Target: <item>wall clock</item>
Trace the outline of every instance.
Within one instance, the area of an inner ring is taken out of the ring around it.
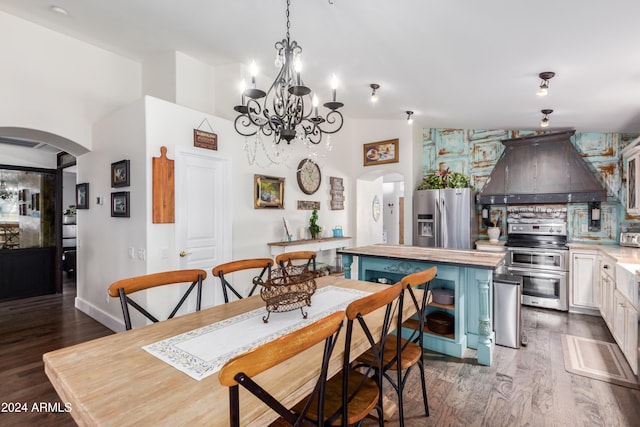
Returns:
[[[297,170],[297,181],[300,189],[306,194],[310,195],[314,193],[319,189],[321,181],[321,174],[320,167],[312,161],[308,159],[304,159],[299,164]]]

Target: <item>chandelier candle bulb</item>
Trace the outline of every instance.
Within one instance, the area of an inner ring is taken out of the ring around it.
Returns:
[[[331,88],[332,86],[332,98],[333,102],[336,102],[336,98],[337,88],[338,84],[336,75],[334,73],[332,76]]]
[[[257,63],[256,65],[255,61],[252,61],[250,68],[251,78],[252,88],[256,89],[256,77],[258,72]]]

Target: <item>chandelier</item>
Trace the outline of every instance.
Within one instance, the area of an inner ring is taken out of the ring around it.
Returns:
[[[332,100],[323,104],[328,111],[324,117],[318,111],[319,100],[309,87],[305,86],[301,76],[301,65],[300,56],[303,48],[290,38],[290,0],[287,0],[286,13],[286,38],[275,43],[276,55],[275,64],[279,71],[273,83],[266,92],[256,87],[256,78],[257,70],[253,62],[251,69],[251,87],[242,91],[242,104],[234,107],[235,111],[239,113],[235,120],[234,125],[237,132],[246,137],[256,136],[252,147],[248,140],[245,145],[249,158],[249,163],[253,164],[256,160],[256,153],[261,146],[271,163],[280,163],[286,161],[283,139],[289,146],[294,139],[302,141],[307,149],[311,151],[309,158],[321,156],[315,148],[321,143],[324,134],[332,134],[339,131],[343,124],[343,116],[339,110],[344,104],[336,100],[337,81],[334,75],[332,81]],[[274,139],[270,155],[262,140],[262,136]],[[325,148],[325,154],[331,149],[328,136]]]

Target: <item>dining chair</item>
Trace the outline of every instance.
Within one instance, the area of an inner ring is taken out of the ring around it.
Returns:
[[[222,286],[225,304],[229,302],[228,289],[239,299],[243,298],[242,294],[235,289],[230,281],[228,274],[236,272],[251,270],[261,269],[260,273],[256,275],[252,278],[252,282],[253,286],[247,296],[252,296],[257,287],[263,285],[265,281],[269,279],[274,261],[270,258],[256,258],[252,259],[247,259],[232,261],[215,266],[212,270],[213,275],[219,278]],[[267,274],[266,279],[264,274]]]
[[[389,338],[383,356],[383,369],[379,371],[382,375],[392,386],[396,393],[398,402],[399,422],[400,427],[404,425],[404,407],[403,392],[406,385],[408,376],[414,366],[418,366],[420,376],[425,414],[428,418],[429,413],[424,368],[423,354],[424,326],[430,285],[437,273],[437,266],[425,270],[404,276],[399,283],[402,285],[402,293],[400,297],[400,313],[404,308],[404,304],[413,304],[416,313],[409,319],[403,322],[399,315],[396,330]],[[356,366],[368,366],[376,362],[375,356],[368,352],[359,357]],[[416,295],[415,289],[422,289],[421,297]]]
[[[294,251],[277,255],[275,259],[276,265],[284,268],[288,266],[294,265],[293,261],[306,260],[306,264],[303,262],[299,264],[302,265],[308,270],[313,271],[317,275],[321,274],[317,271],[316,260],[316,252],[312,251]]]
[[[196,298],[196,311],[201,310],[202,282],[206,279],[207,275],[206,271],[198,269],[192,269],[188,270],[176,270],[139,276],[120,280],[113,283],[109,286],[108,291],[109,296],[114,297],[119,297],[121,303],[126,330],[132,329],[129,307],[129,304],[154,323],[160,321],[147,310],[129,296],[133,293],[147,289],[168,285],[174,285],[191,282],[189,286],[170,314],[167,319],[173,318],[194,289],[197,285]]]
[[[345,311],[338,311],[303,328],[278,338],[233,358],[222,367],[219,373],[219,380],[220,384],[229,388],[230,423],[231,427],[240,427],[240,397],[239,390],[241,386],[260,399],[278,414],[282,422],[277,424],[301,425],[307,414],[312,402],[319,402],[317,407],[322,418],[326,391],[325,387],[330,358],[333,351],[344,320]],[[256,376],[272,367],[288,360],[324,340],[323,356],[313,391],[300,404],[303,410],[299,412],[295,412],[285,407],[277,395],[279,389],[276,378],[270,385],[263,381],[257,382]]]
[[[344,354],[342,371],[327,382],[325,393],[324,408],[324,418],[316,409],[317,405],[312,405],[306,416],[313,420],[323,420],[325,425],[360,425],[375,408],[379,424],[382,427],[384,423],[382,392],[382,377],[375,374],[382,370],[383,357],[387,338],[394,323],[394,319],[399,312],[399,297],[402,291],[402,284],[398,283],[351,302],[347,307],[346,312],[347,321]],[[356,370],[351,364],[351,349],[354,332],[364,334],[375,360],[373,364]],[[366,316],[379,309],[384,310],[384,317],[380,322],[380,317],[376,317],[379,324],[374,324],[374,320],[367,320]],[[381,329],[378,333],[374,332],[377,328]],[[297,411],[304,409],[296,406]]]

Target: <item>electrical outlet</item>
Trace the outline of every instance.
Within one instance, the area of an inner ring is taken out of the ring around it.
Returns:
[[[581,224],[581,232],[588,232],[588,225],[586,224]]]
[[[144,261],[146,257],[145,249],[143,248],[138,248],[138,259]]]
[[[134,259],[135,257],[135,249],[133,247],[129,247],[128,250],[128,254],[130,259]]]

